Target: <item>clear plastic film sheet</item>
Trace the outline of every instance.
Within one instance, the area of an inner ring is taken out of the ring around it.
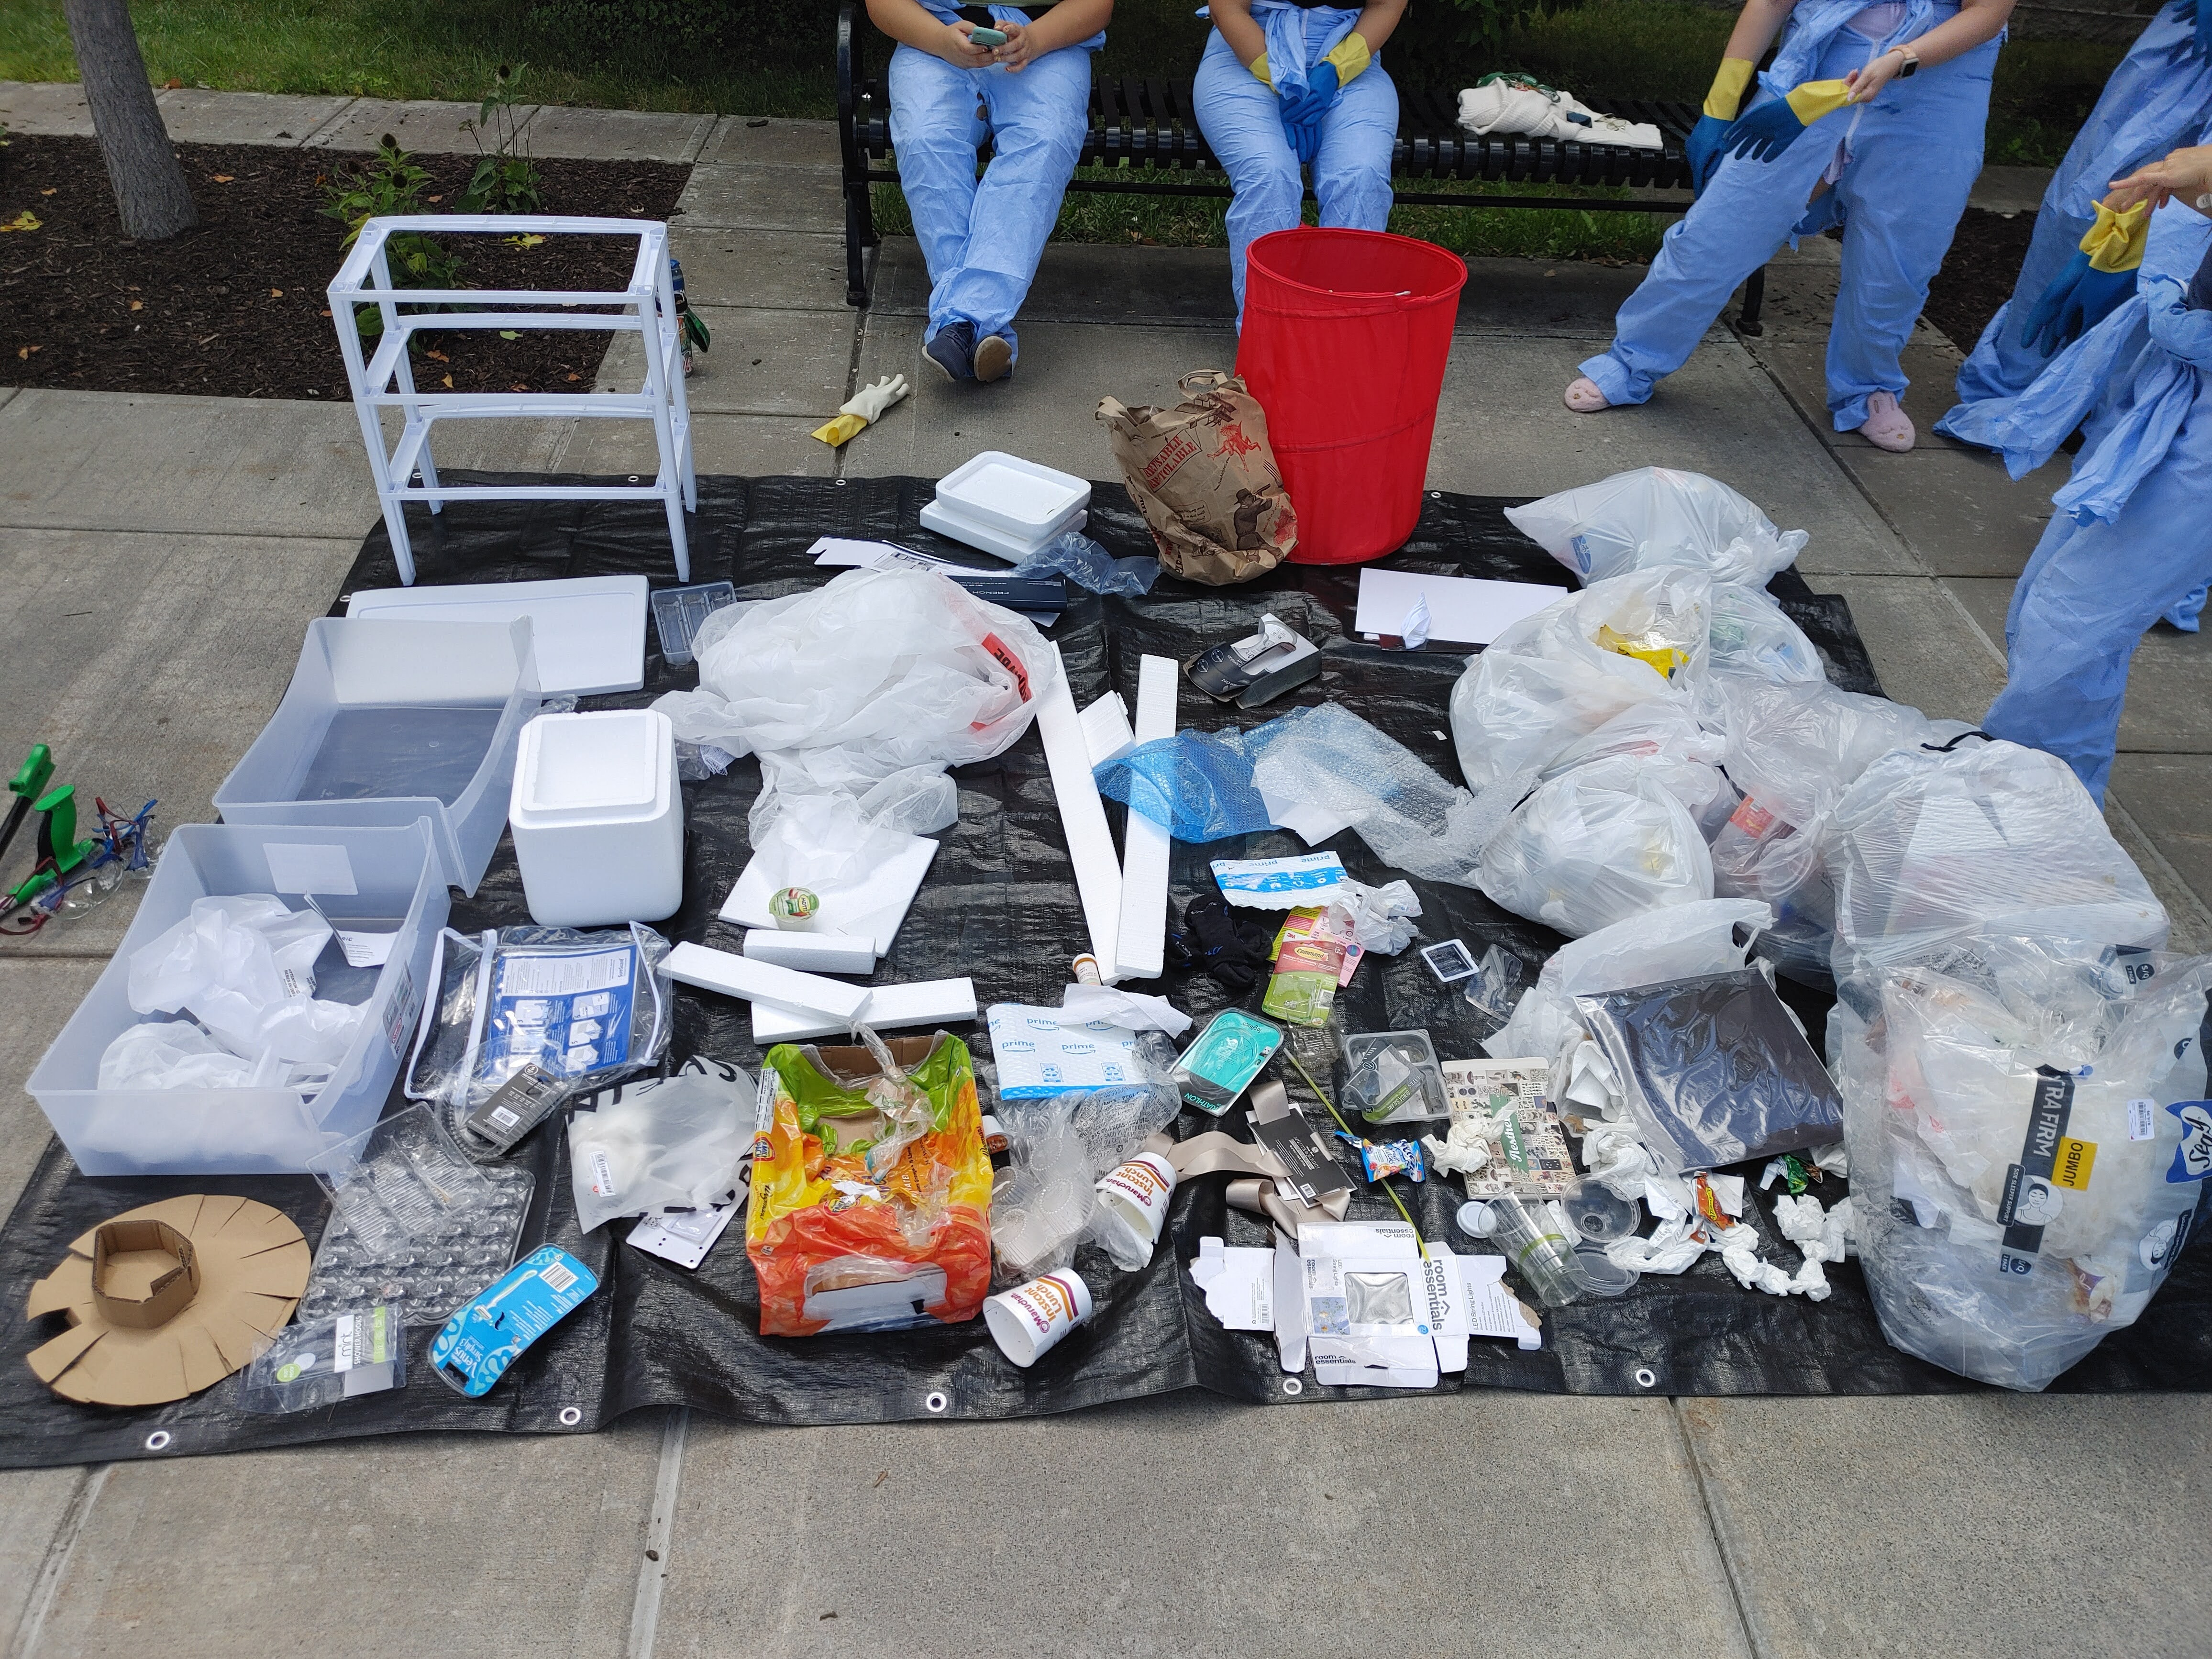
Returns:
[[[1206,1235],[1243,1247],[1271,1242],[1261,1220],[1228,1206],[1220,1176],[1180,1184],[1160,1247],[1143,1272],[1120,1274],[1088,1243],[1075,1256],[1097,1311],[1027,1371],[1006,1363],[981,1321],[888,1334],[763,1338],[755,1276],[735,1226],[692,1273],[625,1246],[629,1221],[579,1231],[562,1123],[556,1118],[524,1139],[512,1159],[535,1177],[520,1249],[558,1244],[599,1275],[605,1287],[528,1351],[489,1395],[470,1401],[438,1382],[423,1358],[431,1328],[412,1328],[405,1387],[275,1417],[240,1410],[234,1380],[156,1411],[123,1412],[70,1405],[38,1382],[21,1358],[49,1332],[24,1320],[22,1295],[84,1231],[116,1212],[174,1194],[231,1192],[279,1206],[319,1240],[328,1205],[312,1176],[88,1180],[50,1144],[0,1239],[0,1464],[26,1466],[198,1454],[413,1430],[588,1433],[640,1407],[684,1405],[727,1417],[781,1424],[1031,1416],[1197,1387],[1244,1401],[1297,1406],[1378,1393],[1304,1383],[1287,1392],[1271,1336],[1222,1329],[1187,1272]],[[1856,1261],[1830,1268],[1835,1295],[1818,1307],[1741,1291],[1711,1256],[1680,1278],[1647,1275],[1628,1295],[1547,1311],[1541,1351],[1476,1340],[1468,1370],[1438,1386],[1599,1394],[1717,1395],[1954,1392],[1980,1387],[1885,1342]],[[1077,595],[1054,628],[1080,705],[1113,688],[1134,699],[1140,655],[1186,659],[1272,611],[1323,647],[1322,676],[1277,702],[1247,712],[1182,690],[1184,726],[1251,729],[1297,707],[1340,702],[1455,785],[1448,704],[1467,658],[1456,649],[1389,653],[1352,634],[1358,569],[1287,566],[1237,588],[1199,587],[1165,575],[1143,597]],[[998,757],[952,769],[961,810],[877,979],[883,983],[970,975],[979,1001],[1056,1006],[1086,934],[1040,739],[1033,730]],[[886,539],[989,566],[919,527],[930,480],[702,477],[692,579],[734,582],[740,600],[780,598],[823,585],[805,550],[820,535]],[[672,585],[665,524],[655,510],[602,502],[458,503],[414,525],[426,585],[635,573]],[[2204,1389],[2212,1380],[2212,1249],[2184,1253],[2145,1312],[2055,1380],[2054,1390]],[[683,908],[654,928],[671,940],[737,950],[742,938],[714,915],[748,857],[747,819],[762,778],[751,758],[684,789],[688,873]],[[1337,998],[1347,1032],[1426,1029],[1442,1055],[1474,1057],[1494,1025],[1408,951],[1370,959]],[[1504,520],[1505,500],[1437,495],[1393,568],[1557,584],[1558,564]],[[1497,944],[1534,968],[1564,943],[1559,935],[1498,908],[1475,888],[1415,877],[1422,942],[1460,938],[1478,958]],[[1844,690],[1880,691],[1844,604],[1784,571],[1770,589]],[[746,1005],[677,986],[665,1066],[702,1054],[757,1073]],[[1303,852],[1297,838],[1276,831],[1173,848],[1170,915],[1214,889],[1208,860]],[[517,865],[503,843],[474,898],[456,899],[451,927],[464,936],[528,922]],[[1146,556],[1151,541],[1120,485],[1095,484],[1088,532],[1117,558]],[[1452,1226],[1460,1184],[1445,1178],[1394,1185],[1427,1236],[1474,1249]],[[1233,997],[1201,973],[1172,969],[1155,989],[1202,1021],[1229,1005],[1256,1007],[1259,988]],[[638,707],[696,684],[696,667],[670,668],[648,625],[646,687],[585,707]],[[371,533],[339,596],[397,581],[384,532]],[[1358,880],[1379,884],[1398,876],[1350,829],[1325,842]],[[1781,989],[1820,1045],[1829,1000],[1785,982]],[[989,1104],[996,1078],[981,1022],[962,1028]],[[1755,1182],[1751,1196],[1772,1257],[1795,1261]],[[1249,1131],[1239,1111],[1220,1124],[1186,1109],[1172,1132]],[[1359,1194],[1353,1216],[1395,1217],[1380,1194]]]

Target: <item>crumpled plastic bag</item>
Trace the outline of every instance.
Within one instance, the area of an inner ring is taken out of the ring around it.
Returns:
[[[648,1078],[617,1085],[597,1095],[573,1114],[568,1127],[572,1188],[580,1230],[586,1233],[614,1218],[700,1210],[734,1200],[742,1161],[750,1156],[753,1127],[754,1080],[739,1068],[695,1056],[668,1079]]]
[[[288,1061],[265,1052],[257,1060],[245,1058],[220,1045],[191,1020],[143,1022],[127,1027],[107,1045],[100,1062],[98,1086],[103,1091],[138,1090],[283,1088],[310,1091],[328,1082],[334,1068],[331,1064]]]
[[[1094,593],[1133,596],[1148,592],[1158,577],[1160,566],[1158,557],[1141,556],[1115,559],[1099,544],[1078,532],[1065,532],[1018,563],[1009,574],[1020,578],[1061,574],[1081,588]]]
[[[765,788],[751,819],[756,837],[790,801],[811,794],[841,795],[857,806],[871,789],[899,774],[923,771],[898,786],[905,797],[949,766],[997,756],[1026,732],[1058,662],[1032,624],[1013,612],[981,602],[933,571],[850,569],[819,588],[773,600],[725,607],[707,618],[695,642],[700,689],[663,695],[653,705],[670,716],[678,741],[762,756]]]
[[[330,925],[313,911],[294,912],[275,896],[248,894],[195,900],[189,915],[131,955],[127,986],[131,1006],[139,1013],[190,1012],[222,1045],[250,1060],[269,1054],[284,1060],[335,1065],[343,1060],[365,1015],[365,1007],[314,999],[314,963],[333,935]]]
[[[2201,1032],[2212,961],[2057,939],[1986,934],[1953,938],[1875,963],[1843,981],[1829,1027],[1829,1046],[1843,1094],[1859,1256],[1885,1335],[1899,1348],[1958,1373],[2013,1389],[2039,1390],[2142,1310],[2197,1227],[2212,1146]]]
[[[1709,660],[1712,582],[1703,574],[1682,570],[1639,571],[1598,581],[1514,623],[1470,662],[1452,692],[1449,723],[1466,781],[1476,792],[1534,774],[1555,760],[1562,750],[1636,703],[1688,698],[1688,688],[1704,676]]]
[[[1618,756],[1589,763],[1543,784],[1518,807],[1482,850],[1477,879],[1481,890],[1501,907],[1577,938],[1649,910],[1713,898],[1713,869],[1706,843],[1685,797],[1702,802],[1727,785],[1709,768],[1692,762],[1658,761]]]
[[[1836,890],[1835,977],[1843,979],[1855,957],[1877,962],[1906,959],[1941,940],[1982,933],[2077,939],[2107,945],[2160,948],[2168,938],[2168,917],[2142,873],[2110,834],[2100,808],[2065,763],[2046,753],[2007,742],[1970,738],[1940,753],[1920,747],[1894,750],[1868,767],[1834,809],[1826,851]]]
[[[1506,510],[1506,518],[1588,584],[1637,570],[1685,567],[1721,580],[1760,586],[1793,562],[1809,538],[1804,531],[1781,532],[1756,505],[1731,488],[1703,474],[1650,466],[1616,475]]]
[[[1716,582],[1712,589],[1708,684],[1717,686],[1728,678],[1748,678],[1755,681],[1799,684],[1826,681],[1826,669],[1817,647],[1769,593],[1760,588],[1734,582]]]

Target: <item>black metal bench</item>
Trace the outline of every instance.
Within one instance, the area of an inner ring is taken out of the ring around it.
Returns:
[[[1691,175],[1682,142],[1699,112],[1687,103],[1583,98],[1600,112],[1658,125],[1665,142],[1662,150],[1504,135],[1477,137],[1458,128],[1456,92],[1412,88],[1400,83],[1400,126],[1394,155],[1395,201],[1406,205],[1681,213],[1688,204],[1599,198],[1449,193],[1406,187],[1407,180],[1436,179],[1584,186],[1688,188]],[[1145,167],[1182,177],[1074,178],[1070,190],[1101,193],[1226,198],[1233,194],[1194,117],[1191,81],[1105,76],[1094,81],[1081,166],[1127,170]],[[845,0],[837,21],[836,71],[849,305],[866,307],[870,299],[864,252],[877,244],[871,195],[873,184],[899,182],[891,158],[889,92],[882,76],[868,73],[855,0]],[[1757,336],[1765,274],[1760,270],[1747,282],[1738,331]]]

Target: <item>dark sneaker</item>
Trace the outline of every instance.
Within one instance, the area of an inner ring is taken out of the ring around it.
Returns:
[[[974,326],[963,319],[944,326],[925,346],[925,355],[942,370],[949,380],[956,381],[975,378]]]
[[[1010,343],[996,333],[986,336],[975,344],[973,356],[973,370],[975,379],[981,382],[993,382],[1004,377],[1010,372],[1013,363],[1013,349]]]

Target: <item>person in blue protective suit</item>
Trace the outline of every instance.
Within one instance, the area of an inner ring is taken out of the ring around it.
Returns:
[[[1977,407],[1991,399],[2008,398],[2023,392],[2065,342],[2030,328],[2031,314],[2076,254],[2079,243],[2094,224],[2100,199],[2112,182],[2187,142],[2212,116],[2212,3],[2200,7],[2196,0],[2171,0],[2154,17],[2111,77],[2097,104],[2070,145],[2044,194],[2028,250],[2011,297],[1990,322],[1956,379],[1958,404],[1937,422],[1936,430],[1962,441],[1989,446],[1976,418]]]
[[[1235,194],[1226,216],[1233,291],[1242,325],[1248,245],[1258,236],[1300,224],[1304,192],[1301,167],[1310,167],[1322,226],[1385,230],[1392,200],[1390,173],[1398,118],[1397,94],[1377,55],[1403,15],[1405,0],[1373,0],[1363,9],[1287,3],[1285,0],[1214,0],[1209,9],[1213,27],[1194,86],[1194,112],[1207,143],[1229,177]]]
[[[1899,404],[1908,383],[1899,360],[1980,168],[1992,69],[2013,0],[1912,0],[1868,6],[1860,0],[1747,0],[1690,150],[1703,185],[1692,210],[1668,231],[1645,282],[1620,309],[1610,350],[1583,363],[1564,400],[1579,413],[1647,401],[1656,381],[1685,362],[1736,287],[1790,241],[1842,225],[1841,280],[1826,353],[1827,404],[1837,431],[1860,430],[1880,447],[1908,451],[1917,434]],[[1787,20],[1780,47],[1747,106],[1735,110],[1754,63]]]
[[[2045,461],[2086,417],[2085,439],[2068,483],[2052,498],[2057,509],[2017,585],[2007,618],[2008,682],[1982,721],[1991,734],[2043,749],[2064,760],[2100,801],[2112,763],[2131,657],[2144,630],[2212,578],[2212,219],[2186,204],[2186,198],[2154,213],[2135,294],[2059,353],[2024,392],[2008,401],[2000,437],[2016,476]],[[2212,206],[2212,165],[2196,196]]]
[[[988,25],[1008,37],[996,46],[977,46],[970,38],[987,15],[978,8],[967,15],[942,0],[867,0],[868,15],[878,28],[898,42],[888,70],[891,137],[901,182],[932,283],[924,353],[953,380],[996,381],[1010,373],[1019,354],[1014,319],[1027,294],[1082,147],[1087,121],[1092,52],[1103,46],[1113,0],[1062,0],[1048,7],[990,6]],[[980,147],[988,137],[994,154],[979,185],[975,169]]]

